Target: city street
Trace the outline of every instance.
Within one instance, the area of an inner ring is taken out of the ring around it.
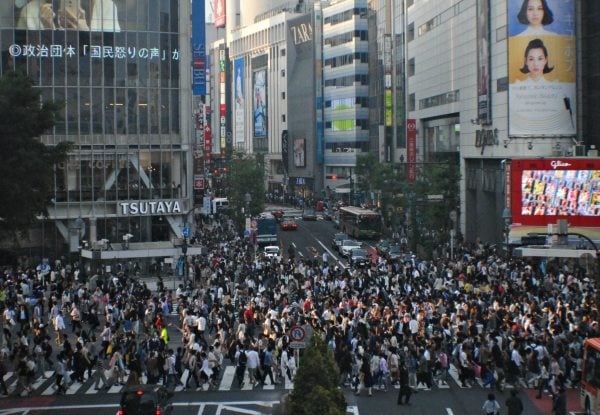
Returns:
[[[448,385],[440,384],[429,390],[421,389],[411,397],[411,407],[396,405],[397,387],[392,387],[386,392],[375,389],[373,397],[368,397],[365,391],[357,397],[346,387],[346,394],[349,414],[374,414],[378,413],[464,415],[478,415],[489,390],[483,388],[480,382],[469,388],[459,387],[457,369],[452,365]],[[293,390],[293,383],[288,380],[280,385],[251,386],[248,378],[244,387],[240,389],[234,379],[235,367],[228,360],[215,390],[205,391],[183,391],[181,385],[175,388],[175,414],[276,414],[283,396]],[[34,396],[27,398],[7,398],[0,400],[0,415],[17,414],[92,414],[97,415],[114,414],[117,409],[122,386],[116,385],[105,391],[94,390],[93,380],[86,380],[83,384],[75,383],[69,389],[66,396],[54,396],[53,371],[45,374],[50,379],[39,379],[34,382]],[[347,261],[331,248],[331,239],[336,230],[332,222],[324,220],[318,215],[318,221],[304,221],[297,217],[298,230],[294,232],[279,232],[279,243],[285,256],[289,245],[293,246],[298,257],[321,261],[324,250],[330,254],[330,261],[341,267],[347,267]],[[520,394],[525,406],[525,413],[529,415],[549,415],[552,399],[548,396],[541,400],[533,399],[534,390],[523,389]],[[573,415],[579,408],[577,389],[569,389],[569,409]],[[4,378],[10,390],[18,380],[14,372],[8,372]],[[180,334],[171,326],[170,331],[173,348],[180,343]],[[497,393],[497,399],[503,405],[508,393],[508,389],[503,393]],[[372,248],[375,241],[366,241],[365,245]],[[289,210],[290,215],[297,215],[297,211]],[[175,322],[175,316],[170,316],[171,322]],[[187,378],[187,369],[181,378]],[[173,282],[166,281],[167,287]],[[151,280],[149,286],[155,285]]]

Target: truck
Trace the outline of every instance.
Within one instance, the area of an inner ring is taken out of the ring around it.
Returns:
[[[257,243],[262,244],[276,245],[277,241],[277,222],[275,218],[272,214],[267,215],[261,215],[257,220]]]
[[[228,198],[222,197],[218,197],[211,200],[212,207],[212,214],[223,213],[223,211],[225,211],[229,209],[229,202]]]

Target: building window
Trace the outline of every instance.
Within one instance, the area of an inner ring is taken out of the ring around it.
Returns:
[[[416,105],[416,97],[414,93],[413,93],[409,95],[408,110],[411,111],[415,111]]]
[[[281,56],[286,56],[286,51],[284,47],[282,50],[281,48]]]
[[[284,122],[286,122],[286,115],[284,114],[282,114],[282,122],[286,123]]]
[[[407,70],[408,74],[409,77],[414,75],[415,73],[415,58],[411,58],[408,62],[408,66]]]
[[[408,42],[413,41],[415,37],[415,31],[414,22],[408,25],[407,36],[407,38]]]
[[[285,77],[285,69],[282,69],[281,72],[281,76],[284,77]]]
[[[282,100],[285,100],[286,98],[286,93],[284,92],[281,93],[282,97]]]

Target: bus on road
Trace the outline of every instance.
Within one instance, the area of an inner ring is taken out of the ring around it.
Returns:
[[[580,401],[586,415],[600,415],[600,398],[599,394],[600,388],[600,338],[593,338],[585,340],[584,347],[584,353],[582,367],[582,374],[580,396]]]
[[[344,233],[356,239],[372,239],[379,238],[382,233],[382,218],[380,213],[372,210],[353,206],[345,206],[339,208],[339,229]]]

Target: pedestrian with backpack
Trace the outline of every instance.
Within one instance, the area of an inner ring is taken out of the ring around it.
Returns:
[[[247,362],[247,357],[245,349],[243,345],[240,345],[235,357],[236,361],[236,375],[238,382],[239,387],[242,388],[244,385],[244,376],[246,368]]]

